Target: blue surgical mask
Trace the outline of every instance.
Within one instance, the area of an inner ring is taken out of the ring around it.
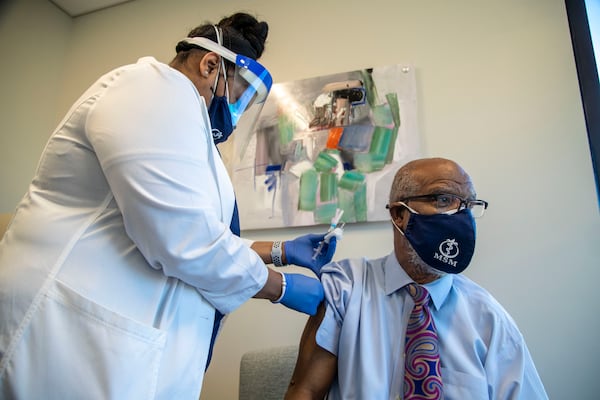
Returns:
[[[209,117],[211,124],[211,131],[215,145],[226,141],[234,130],[233,121],[228,98],[229,92],[228,82],[226,76],[226,66],[222,57],[217,73],[212,94],[212,99],[208,111]],[[221,73],[223,77],[225,88],[225,96],[217,96],[216,91]],[[215,27],[220,44],[220,32],[216,26]]]
[[[443,214],[425,215],[419,214],[407,207],[410,214],[407,226],[404,232],[392,221],[397,230],[404,235],[415,251],[426,264],[442,272],[455,274],[463,272],[471,261],[475,248],[476,226],[470,210],[465,209],[453,214]]]
[[[232,122],[232,119],[229,107],[229,103],[226,96],[219,96],[213,95],[213,97],[209,107],[208,112],[211,124],[211,129],[214,143],[218,144],[226,141],[232,133],[234,129]]]

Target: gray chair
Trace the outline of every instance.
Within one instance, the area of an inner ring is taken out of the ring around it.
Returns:
[[[298,352],[298,345],[289,345],[246,352],[241,358],[240,367],[239,400],[283,400],[286,391],[294,369]]]

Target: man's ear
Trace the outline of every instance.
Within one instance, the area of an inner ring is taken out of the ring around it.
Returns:
[[[398,207],[392,207],[390,210],[390,214],[392,219],[397,225],[401,225],[405,214],[405,208],[400,206],[396,206]]]

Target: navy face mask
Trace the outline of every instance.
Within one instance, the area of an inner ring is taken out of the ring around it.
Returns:
[[[465,209],[453,214],[444,214],[424,215],[415,213],[409,209],[410,216],[405,232],[397,228],[404,235],[420,258],[431,267],[443,272],[457,274],[463,272],[469,264],[474,253],[476,231],[474,219],[469,209]]]
[[[228,100],[226,96],[217,96],[213,94],[213,98],[209,107],[208,112],[211,124],[211,129],[214,143],[216,144],[221,143],[226,141],[232,133],[234,129],[232,122],[232,117],[230,112]]]

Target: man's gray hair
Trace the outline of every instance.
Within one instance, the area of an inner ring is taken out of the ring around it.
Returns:
[[[389,204],[399,201],[406,197],[412,196],[417,194],[419,187],[419,185],[414,178],[412,172],[412,168],[403,166],[397,173],[394,178],[391,188],[389,198]]]
[[[397,172],[394,178],[390,191],[389,200],[389,204],[399,201],[404,198],[420,194],[421,184],[415,177],[414,172],[416,168],[419,168],[420,160],[414,160],[403,165]],[[474,199],[476,198],[476,193],[470,177],[464,172],[460,166],[453,161],[449,160],[445,160],[454,163],[468,180],[467,182],[469,194],[469,198]]]

